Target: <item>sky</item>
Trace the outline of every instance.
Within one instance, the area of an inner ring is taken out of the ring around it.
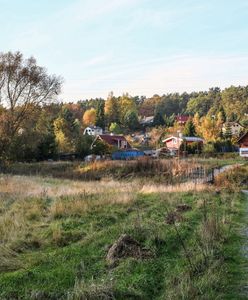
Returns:
[[[107,0],[0,0],[0,52],[21,51],[25,57],[34,56],[38,64],[47,68],[48,73],[60,75],[65,79],[60,99],[64,101],[75,101],[98,97],[106,98],[109,92],[113,91],[116,96],[126,92],[133,96],[142,95],[149,97],[155,94],[165,94],[171,92],[177,92],[207,90],[211,87],[225,88],[231,85],[248,85],[248,0]]]

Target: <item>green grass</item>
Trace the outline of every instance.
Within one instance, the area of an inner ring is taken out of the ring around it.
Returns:
[[[20,221],[20,231],[16,238],[4,241],[7,247],[17,254],[7,256],[12,268],[0,272],[0,299],[40,299],[41,295],[46,299],[234,299],[242,299],[238,277],[244,262],[240,252],[241,235],[239,235],[239,228],[245,207],[245,199],[237,193],[231,194],[223,192],[218,194],[213,191],[161,194],[147,194],[135,193],[134,201],[104,204],[100,195],[89,196],[81,194],[74,196],[64,196],[63,201],[67,202],[79,200],[88,204],[87,210],[79,214],[52,215],[50,209],[59,198],[26,197],[19,204],[6,196],[6,205],[0,210],[0,225],[3,217],[12,216],[20,217],[19,211],[24,204],[24,220]],[[115,267],[110,267],[105,260],[109,246],[113,244],[122,233],[127,233],[151,251],[151,257],[146,259],[122,258]],[[184,220],[175,226],[166,224],[165,217],[168,211],[174,211],[178,203],[185,203],[191,205],[193,210],[183,213]],[[43,208],[41,215],[32,210],[38,205]]]

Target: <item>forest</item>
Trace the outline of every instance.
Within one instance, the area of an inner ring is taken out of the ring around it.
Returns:
[[[61,77],[48,74],[45,68],[38,66],[34,58],[25,59],[20,52],[12,53],[0,53],[0,158],[18,161],[56,159],[60,153],[76,153],[82,158],[90,153],[91,137],[83,135],[83,129],[89,125],[96,125],[109,132],[128,135],[138,131],[144,132],[159,128],[163,135],[176,132],[177,126],[175,117],[179,115],[192,116],[185,128],[188,134],[200,136],[210,143],[231,139],[230,132],[224,138],[221,129],[224,122],[239,122],[245,129],[248,125],[248,86],[231,86],[222,90],[217,87],[211,88],[207,91],[196,91],[180,93],[166,93],[162,95],[155,94],[151,97],[141,96],[132,96],[127,93],[117,97],[111,91],[106,99],[102,98],[83,99],[81,100],[73,99],[69,102],[62,102],[59,95],[64,81]],[[153,123],[146,128],[139,123],[141,119],[154,115]],[[101,151],[101,147],[95,151]]]

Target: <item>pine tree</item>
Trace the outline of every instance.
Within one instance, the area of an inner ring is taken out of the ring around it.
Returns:
[[[163,117],[159,111],[155,112],[155,114],[153,122],[153,126],[163,126],[165,125],[165,121]]]
[[[97,104],[96,113],[96,119],[95,123],[97,127],[98,126],[102,128],[105,128],[105,114],[104,110],[105,106],[105,102],[103,100],[99,100]]]
[[[189,136],[193,137],[196,136],[196,131],[194,123],[192,119],[190,118],[186,123],[184,128],[183,135],[185,136]]]

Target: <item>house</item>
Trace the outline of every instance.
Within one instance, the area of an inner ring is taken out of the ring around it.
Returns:
[[[190,117],[185,115],[179,115],[175,117],[176,122],[180,125],[185,125],[188,120]]]
[[[227,122],[223,124],[222,129],[223,134],[225,134],[227,131],[228,128],[228,131],[230,127],[230,131],[233,136],[235,135],[239,135],[240,133],[240,132],[245,128],[238,123],[236,122]]]
[[[143,126],[148,126],[153,124],[154,120],[154,116],[147,116],[149,117],[145,117],[140,120],[140,124]]]
[[[99,136],[98,134],[92,144],[92,147],[94,147],[95,142],[99,140],[104,142],[113,147],[115,147],[119,149],[131,149],[131,145],[128,142],[125,137],[121,135],[107,134],[100,134]]]
[[[244,157],[248,157],[248,130],[238,141],[239,146],[239,150],[240,156]]]
[[[89,135],[93,136],[102,135],[103,133],[103,129],[101,127],[95,126],[89,126],[87,127],[86,127],[83,133],[85,135]]]
[[[172,136],[167,138],[162,141],[169,151],[174,153],[176,154],[180,148],[180,147],[185,141],[186,145],[191,145],[189,144],[195,143],[199,144],[199,148],[201,147],[204,141],[204,140],[198,137],[186,137],[178,136],[180,137]]]

